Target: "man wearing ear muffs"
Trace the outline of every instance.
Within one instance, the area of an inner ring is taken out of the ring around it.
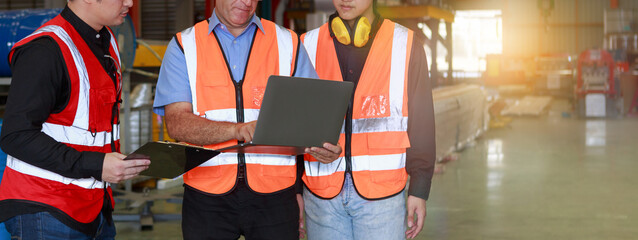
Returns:
[[[350,102],[339,144],[345,148],[337,160],[328,162],[305,156],[305,169],[303,179],[305,184],[304,197],[307,230],[309,240],[334,239],[397,239],[414,238],[422,229],[426,212],[426,201],[429,194],[435,159],[434,113],[431,89],[423,43],[415,38],[413,31],[380,16],[375,10],[373,0],[333,0],[336,10],[328,23],[301,36],[302,40],[320,78],[339,81],[350,81],[355,83],[355,92]],[[410,180],[406,198],[405,186],[410,176]]]

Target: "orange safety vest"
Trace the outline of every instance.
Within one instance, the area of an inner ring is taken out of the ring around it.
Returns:
[[[352,101],[352,123],[351,158],[348,162],[343,154],[331,164],[322,164],[309,155],[305,155],[305,169],[303,180],[310,191],[322,198],[333,198],[340,193],[344,180],[344,174],[349,165],[356,190],[365,199],[379,199],[397,194],[404,189],[408,175],[405,169],[406,149],[410,147],[407,131],[408,110],[407,103],[407,83],[408,67],[413,37],[413,31],[386,19],[376,34],[366,61]],[[308,32],[300,37],[320,78],[338,81],[343,81],[340,68],[333,41],[327,24]],[[341,133],[339,144],[345,146],[345,133]]]
[[[209,34],[208,21],[203,21],[177,35],[177,39],[182,46],[184,51],[192,97],[193,113],[210,120],[228,122],[247,122],[257,120],[268,77],[272,75],[290,76],[294,71],[299,42],[295,33],[270,21],[262,19],[263,32],[257,29],[250,51],[244,79],[237,84],[233,80],[222,50],[218,43],[214,32]],[[185,184],[201,191],[211,194],[225,194],[232,190],[236,183],[239,163],[244,161],[246,169],[246,179],[250,188],[257,193],[273,193],[290,187],[296,182],[296,160],[294,156],[255,154],[222,153],[183,175]],[[237,144],[235,139],[227,142],[204,146],[213,150]]]
[[[30,35],[15,44],[10,53],[9,60],[17,48],[38,38],[49,37],[57,43],[65,60],[71,88],[69,102],[61,112],[50,115],[42,126],[42,132],[62,143],[79,151],[89,151],[107,153],[112,151],[111,142],[114,138],[115,149],[119,152],[119,126],[117,119],[114,119],[115,124],[111,124],[113,112],[113,106],[117,101],[121,87],[121,78],[115,84],[78,32],[59,14]],[[92,178],[77,179],[65,177],[61,175],[35,166],[9,155],[7,159],[7,165],[0,190],[0,201],[26,201],[57,208],[77,222],[87,224],[95,221],[103,206],[105,183]],[[120,65],[119,53],[115,38],[109,28],[111,39],[109,51],[115,60],[115,65]],[[113,204],[110,186],[107,190]]]

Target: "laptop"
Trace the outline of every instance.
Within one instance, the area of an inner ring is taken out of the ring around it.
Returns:
[[[216,150],[222,152],[251,153],[265,154],[294,155],[303,154],[306,147],[321,147],[325,141],[337,145],[345,115],[355,86],[352,82],[335,81],[271,75],[268,80],[252,141]]]

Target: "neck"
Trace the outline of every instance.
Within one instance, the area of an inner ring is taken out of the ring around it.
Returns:
[[[96,31],[100,32],[99,31],[105,26],[98,23],[94,20],[92,15],[88,10],[89,6],[88,5],[84,5],[81,3],[77,3],[82,1],[74,1],[72,2],[68,2],[68,6],[70,10],[84,22]]]
[[[374,26],[374,21],[376,20],[376,16],[374,13],[372,6],[365,10],[360,17],[366,17],[372,26],[373,24]],[[346,23],[352,28],[350,29],[354,28],[355,22],[356,19],[357,21],[357,18],[349,20],[346,20]]]

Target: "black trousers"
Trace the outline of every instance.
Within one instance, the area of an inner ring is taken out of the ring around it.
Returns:
[[[184,239],[188,240],[211,239],[237,239],[242,235],[248,240],[268,239],[287,240],[285,239],[295,240],[299,239],[298,223],[299,219],[299,208],[296,198],[296,192],[293,187],[274,194],[258,194],[248,188],[245,181],[240,180],[233,191],[223,196],[215,196],[209,195],[187,186],[185,187],[182,214],[182,230]]]

